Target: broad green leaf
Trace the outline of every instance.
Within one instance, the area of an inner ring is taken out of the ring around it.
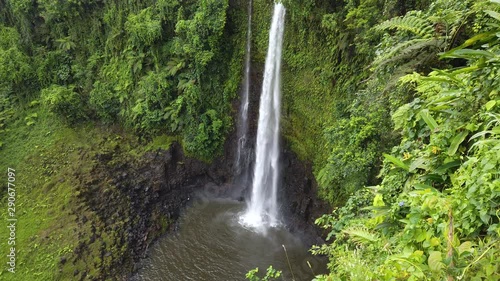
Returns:
[[[420,111],[419,115],[420,115],[426,124],[428,125],[431,130],[434,130],[438,125],[434,118],[432,117],[427,109],[423,109],[425,110]]]
[[[487,231],[490,233],[493,233],[497,231],[500,231],[500,227],[499,224],[494,224],[490,225],[490,226]]]
[[[388,160],[394,164],[394,165],[407,171],[409,171],[409,166],[404,163],[399,159],[391,155],[387,154],[384,153],[383,156]]]
[[[470,73],[480,68],[479,67],[478,65],[473,65],[473,66],[458,68],[456,69],[458,70],[454,70],[453,73],[454,74],[456,75],[464,73]]]
[[[438,190],[431,186],[425,184],[417,183],[413,185],[416,190],[429,190],[433,192],[439,192]]]
[[[440,245],[441,242],[439,238],[435,237],[434,237],[430,239],[430,246],[434,246],[433,247]]]
[[[459,48],[459,49],[467,47],[472,45],[476,43],[477,42],[483,42],[488,41],[495,36],[496,31],[490,31],[492,32],[487,32],[476,35],[469,39],[465,41],[463,45],[457,48]]]
[[[415,250],[411,256],[414,260],[415,258],[420,260],[421,257],[422,259],[424,252],[420,250],[416,250],[416,252]]]
[[[455,161],[448,162],[442,165],[435,170],[436,172],[441,174],[446,173],[448,169],[455,167],[460,166],[461,162],[459,160],[455,160]]]
[[[428,265],[431,271],[436,272],[438,272],[443,268],[444,264],[442,263],[442,259],[441,252],[437,251],[431,251],[429,255],[428,261]]]
[[[485,12],[492,17],[500,21],[500,13],[490,10],[486,10],[483,12]]]
[[[491,216],[487,213],[486,212],[482,213],[480,211],[480,218],[485,224],[489,224],[490,222]],[[486,170],[487,170],[486,166],[485,169]]]
[[[484,266],[484,271],[486,275],[488,278],[492,278],[489,280],[494,280],[498,278],[498,269],[497,265],[491,264],[486,264],[488,265]]]
[[[465,252],[473,252],[474,249],[472,247],[472,242],[468,241],[464,241],[458,248],[457,246],[457,250],[459,254],[460,255]]]
[[[420,177],[421,180],[429,180],[435,182],[440,183],[444,182],[443,177],[441,174],[437,174],[433,173],[431,174],[425,174]]]
[[[468,131],[463,131],[456,135],[455,135],[451,142],[450,146],[448,149],[447,153],[449,156],[453,156],[456,152],[459,146],[465,139],[468,134]]]
[[[410,224],[410,221],[407,219],[399,219],[401,220],[397,220],[400,222],[406,224]]]
[[[490,111],[496,104],[496,100],[491,100],[485,104],[485,107],[487,111]]]
[[[414,237],[417,242],[421,242],[425,240],[426,240],[427,235],[426,231],[421,229],[417,229],[415,232],[415,233]]]
[[[373,206],[380,207],[385,206],[385,204],[383,200],[383,196],[380,194],[376,194],[373,201]]]
[[[409,166],[409,170],[410,172],[414,172],[417,169],[421,169],[428,170],[427,160],[421,157],[412,161],[410,165]]]
[[[480,57],[493,58],[495,55],[489,51],[472,49],[460,49],[456,50],[450,51],[442,55],[442,57],[451,58],[458,58],[471,59],[476,57]]]

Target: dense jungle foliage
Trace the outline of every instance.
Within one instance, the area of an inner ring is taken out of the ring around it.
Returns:
[[[2,107],[4,112],[20,104],[25,105],[35,100],[71,124],[92,120],[109,124],[118,123],[135,130],[138,135],[147,138],[160,133],[179,136],[188,152],[199,158],[209,160],[216,154],[221,152],[221,147],[231,126],[230,103],[236,96],[241,74],[240,38],[230,28],[239,24],[227,21],[238,17],[228,15],[228,1],[137,1],[133,3],[118,1],[3,1],[1,9],[2,51],[1,55]]]
[[[500,105],[498,76],[500,69],[500,0],[342,0],[283,0],[287,13],[283,59],[283,133],[287,143],[302,159],[312,165],[323,198],[337,208],[316,221],[329,232],[330,244],[314,248],[314,252],[328,255],[330,275],[318,276],[316,280],[500,280],[500,206]],[[71,255],[79,238],[60,226],[73,226],[72,212],[60,208],[72,202],[74,181],[59,182],[60,177],[71,178],[73,171],[89,171],[90,162],[74,168],[75,162],[82,161],[77,151],[131,150],[125,157],[136,157],[140,154],[131,143],[151,143],[150,147],[166,147],[176,139],[190,155],[208,161],[221,153],[223,144],[233,127],[233,102],[237,97],[242,75],[246,25],[246,1],[212,0],[66,1],[44,0],[0,0],[0,154],[2,171],[12,164],[25,168],[24,185],[33,187],[21,191],[19,200],[25,200],[22,227],[30,230],[17,238],[31,248],[19,252],[22,274],[34,280],[70,280],[76,270],[87,270],[90,276],[99,277],[95,264],[111,267],[111,258],[120,256],[124,250],[111,248],[115,238],[111,232],[103,235],[103,246],[112,253],[109,259],[97,256],[100,251],[91,247],[84,261],[70,267],[57,264],[61,255]],[[254,0],[252,61],[254,67],[264,67],[273,0]],[[108,127],[126,130],[125,137],[109,132]],[[268,278],[280,275],[272,269]],[[7,196],[2,191],[2,210]],[[0,277],[10,278],[3,268]],[[48,189],[53,196],[43,196]]]
[[[322,15],[321,23],[336,43],[337,66],[333,67],[333,79],[349,78],[343,74],[336,77],[337,68],[357,66],[354,81],[340,81],[343,85],[334,85],[335,106],[330,111],[333,120],[323,123],[323,143],[328,152],[326,160],[315,160],[317,175],[325,196],[334,202],[347,197],[344,205],[316,221],[330,232],[331,244],[313,248],[313,252],[330,255],[330,274],[316,280],[499,280],[500,231],[499,128],[498,89],[500,22],[500,1],[454,1],[438,0],[404,5],[395,1],[350,1],[338,12]],[[347,196],[339,199],[337,192],[344,192]]]
[[[125,278],[133,269],[132,246],[127,244],[130,239],[118,234],[127,232],[128,225],[134,225],[139,220],[129,212],[131,200],[101,172],[103,162],[109,168],[137,163],[145,152],[160,148],[167,149],[173,141],[180,142],[186,153],[207,162],[222,153],[222,146],[232,126],[232,103],[238,95],[244,54],[246,22],[246,3],[223,0],[155,1],[62,1],[0,0],[0,169],[15,169],[16,192],[1,190],[1,219],[7,221],[7,198],[14,193],[17,202],[16,273],[12,275],[4,265],[0,270],[0,280],[97,280]],[[154,233],[164,232],[170,218],[157,213],[147,241],[158,237]],[[95,206],[85,198],[85,194],[114,197],[109,206]],[[112,219],[97,215],[98,208],[106,209]],[[0,251],[8,254],[10,245],[1,242]],[[3,242],[9,234],[5,228],[0,232]],[[2,265],[7,258],[2,253]]]

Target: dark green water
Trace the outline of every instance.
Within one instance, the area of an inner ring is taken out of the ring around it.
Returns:
[[[291,234],[283,228],[270,228],[265,235],[242,227],[238,222],[240,214],[245,207],[244,203],[228,200],[212,200],[197,202],[187,209],[181,219],[178,232],[166,236],[150,247],[149,257],[144,260],[143,267],[131,280],[138,281],[188,281],[245,280],[245,273],[258,266],[261,273],[270,265],[284,272],[284,280],[293,280],[291,268],[296,281],[311,280],[314,276],[312,272],[319,274],[325,272],[325,260],[308,254],[308,248],[303,245],[299,239]],[[290,267],[288,264],[286,255],[282,245],[286,246]],[[313,270],[307,265],[308,260]]]

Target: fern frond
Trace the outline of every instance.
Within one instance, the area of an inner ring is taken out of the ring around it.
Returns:
[[[383,54],[377,57],[373,63],[375,69],[379,69],[381,67],[390,63],[399,61],[405,59],[409,58],[416,57],[421,50],[431,47],[440,49],[445,43],[445,41],[441,39],[431,38],[419,38],[417,39],[412,39],[408,41],[402,42],[393,47],[387,54]]]
[[[351,241],[352,241],[358,244],[372,244],[378,242],[380,239],[378,235],[369,231],[367,228],[358,226],[354,226],[348,228],[344,230],[341,231],[349,236]]]
[[[402,42],[391,48],[388,53],[383,53],[376,58],[373,63],[373,65],[377,66],[377,69],[380,65],[387,64],[383,62],[391,59],[403,50],[417,43],[425,42],[429,41],[426,39],[413,39],[411,40]]]
[[[403,17],[396,17],[383,22],[376,26],[375,28],[379,30],[396,29],[402,31],[408,31],[422,38],[432,38],[434,33],[434,28],[431,22],[425,19],[420,18],[415,16],[405,16]]]

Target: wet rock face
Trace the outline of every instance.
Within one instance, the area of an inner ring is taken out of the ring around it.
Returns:
[[[330,211],[329,205],[325,202],[319,199],[317,195],[318,187],[311,170],[311,166],[301,162],[291,150],[285,149],[282,152],[282,182],[279,192],[279,198],[281,205],[281,212],[287,226],[291,232],[302,234],[306,244],[310,245],[323,243],[322,237],[326,234],[323,230],[314,225],[314,221],[322,215]]]
[[[130,196],[132,203],[131,213],[136,213],[139,220],[138,226],[139,232],[146,233],[153,231],[151,239],[143,238],[140,233],[135,241],[139,244],[132,244],[135,249],[135,253],[138,258],[143,257],[150,242],[160,235],[166,230],[158,226],[159,221],[153,220],[163,216],[170,224],[179,218],[181,209],[189,203],[194,193],[205,187],[208,183],[212,183],[218,186],[223,186],[231,172],[232,166],[228,162],[224,160],[226,156],[216,160],[211,165],[192,158],[187,158],[184,154],[179,144],[175,144],[167,151],[163,151],[148,155],[145,161],[145,167],[141,170],[150,172],[141,173],[137,175],[142,181],[141,187],[142,192],[131,191]],[[227,191],[222,189],[216,191],[220,193]]]
[[[81,229],[77,230],[80,242],[73,251],[74,255],[73,265],[82,260],[88,265],[86,269],[75,272],[75,280],[104,280],[108,278],[114,280],[126,279],[144,256],[151,242],[164,233],[179,217],[181,209],[189,203],[194,193],[212,182],[211,193],[215,195],[227,193],[228,187],[225,183],[230,179],[232,168],[232,161],[227,161],[225,157],[232,157],[231,151],[210,164],[185,156],[179,144],[173,144],[169,150],[148,153],[139,159],[128,157],[126,151],[116,150],[102,158],[102,154],[87,156],[96,161],[90,173],[77,173],[76,176],[79,180],[78,194],[79,207],[74,211]],[[92,276],[88,273],[97,268],[100,276]]]

